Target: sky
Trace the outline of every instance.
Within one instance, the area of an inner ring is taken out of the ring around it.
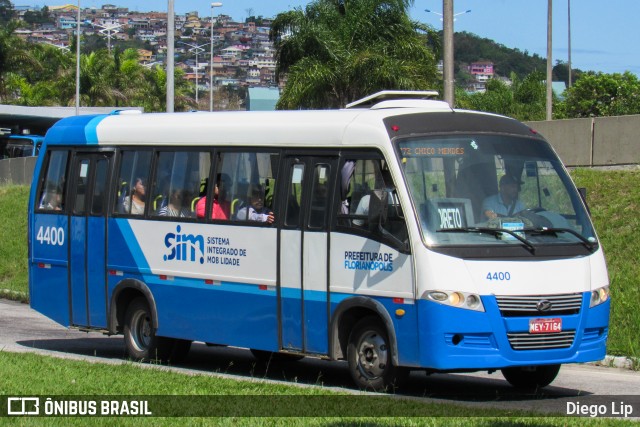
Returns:
[[[628,70],[640,77],[640,0],[553,0],[552,59],[554,64],[559,60],[568,62],[568,1],[571,7],[571,62],[573,68],[610,73],[621,73]],[[454,0],[454,14],[472,10],[455,17],[454,31],[466,31],[495,41],[506,46],[546,58],[547,34],[547,0]],[[223,6],[214,8],[214,13],[229,15],[235,20],[242,21],[250,14],[257,16],[272,17],[281,12],[306,5],[308,1],[292,0],[222,0]],[[100,7],[104,4],[114,4],[135,11],[166,11],[168,2],[164,0],[80,0],[81,7]],[[426,11],[442,12],[442,0],[416,0],[410,12],[410,18],[442,29],[441,16]],[[197,11],[201,17],[211,15],[210,1],[194,0],[173,0],[176,14]],[[11,0],[15,6],[29,5],[37,7],[66,4],[77,4],[76,0]]]

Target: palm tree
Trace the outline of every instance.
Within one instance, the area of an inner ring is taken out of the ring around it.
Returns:
[[[135,105],[144,107],[145,111],[150,112],[159,112],[166,111],[166,70],[158,65],[145,72],[145,83],[141,90],[137,95],[134,101]],[[184,71],[180,69],[175,69],[174,83],[175,111],[186,111],[196,107],[192,98],[187,95],[189,91],[189,84],[184,77]]]
[[[35,72],[41,69],[41,64],[32,54],[27,48],[26,44],[13,33],[19,24],[15,21],[11,21],[6,25],[0,26],[0,102],[10,102],[12,98],[20,95],[12,92],[12,88],[8,86],[8,80],[15,80],[16,76],[26,76],[25,70],[29,70],[29,72]]]
[[[138,52],[134,49],[127,49],[122,51],[116,47],[113,52],[114,81],[113,83],[115,88],[124,95],[126,106],[136,106],[131,103],[136,99],[144,89],[146,68],[138,62]],[[117,98],[115,106],[124,106]]]
[[[275,45],[277,63],[276,74],[278,81],[286,78],[286,84],[277,107],[283,109],[312,108],[335,108],[379,90],[388,89],[428,89],[436,86],[437,76],[433,51],[428,45],[428,41],[439,39],[431,27],[410,20],[407,11],[413,0],[314,0],[304,10],[300,8],[277,15],[272,25],[270,36]]]

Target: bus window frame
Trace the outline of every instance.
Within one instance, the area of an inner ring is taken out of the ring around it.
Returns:
[[[69,179],[70,167],[71,162],[74,155],[74,149],[69,146],[57,146],[46,149],[46,156],[43,160],[43,167],[40,168],[40,175],[38,178],[38,183],[36,195],[36,199],[34,201],[34,213],[39,214],[46,214],[67,215],[68,209],[68,203],[67,203]],[[61,188],[62,192],[63,207],[59,210],[48,209],[40,207],[43,195],[46,179],[49,171],[52,154],[54,152],[66,152],[67,156],[64,173],[64,186]]]
[[[156,214],[148,205],[152,205],[153,201],[149,199],[152,198],[151,191],[155,189],[158,182],[158,164],[161,153],[184,153],[188,152],[207,153],[210,161],[208,178],[210,179],[211,171],[214,167],[214,151],[211,147],[205,146],[188,146],[182,147],[178,145],[173,145],[160,148],[153,149],[150,167],[150,172],[147,185],[149,193],[147,201],[145,205],[145,212],[144,216],[140,215],[122,214],[120,215],[128,215],[136,217],[142,217],[148,220],[192,222],[203,223],[203,218],[197,218],[194,209],[192,217],[165,216]]]
[[[207,200],[205,211],[205,218],[196,218],[197,222],[201,223],[270,228],[275,227],[280,227],[279,216],[283,215],[278,210],[279,193],[281,184],[280,175],[284,153],[287,150],[280,147],[266,146],[246,146],[216,145],[212,151],[212,161],[210,169],[209,183],[206,194]],[[273,199],[271,208],[275,216],[275,221],[271,224],[258,221],[242,220],[233,219],[231,215],[229,219],[215,219],[211,218],[213,205],[213,193],[215,186],[215,179],[224,162],[224,157],[225,153],[249,153],[277,155],[278,160],[276,165],[271,165],[274,176],[275,184]]]
[[[156,149],[152,147],[147,147],[143,145],[130,145],[126,146],[116,146],[114,152],[115,159],[113,161],[114,165],[113,170],[114,177],[111,183],[112,187],[119,186],[120,177],[123,153],[126,152],[136,151],[141,152],[151,152],[151,157],[147,177],[147,187],[149,187],[149,182],[153,172],[154,164],[154,160],[153,156]],[[151,219],[149,215],[149,205],[148,201],[145,201],[144,213],[139,215],[118,211],[117,202],[118,197],[114,197],[118,193],[118,188],[112,188],[111,199],[108,204],[109,212],[109,217],[119,218],[142,219]],[[130,187],[128,191],[132,191]]]
[[[340,212],[342,200],[340,200],[341,180],[340,175],[346,160],[377,160],[386,162],[389,166],[392,164],[379,149],[351,149],[340,151],[340,161],[338,164],[338,170],[339,178],[337,178],[334,201],[334,208],[331,215],[330,222],[330,231],[354,235],[369,239],[389,246],[403,254],[411,255],[411,249],[410,240],[405,244],[401,244],[397,241],[377,231],[372,231],[367,227],[356,227],[345,225],[339,223],[341,219],[346,219],[350,220],[354,216],[351,214],[343,214]],[[402,217],[408,235],[407,215],[403,213]],[[396,190],[398,187],[398,183],[395,179],[393,183]],[[389,194],[390,198],[393,195]]]

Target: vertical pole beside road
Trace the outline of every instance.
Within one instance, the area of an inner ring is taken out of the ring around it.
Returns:
[[[174,93],[175,89],[174,74],[174,47],[175,31],[174,0],[168,0],[167,23],[167,57],[166,80],[166,111],[170,113],[174,112]]]
[[[453,35],[453,0],[443,0],[443,24],[444,46],[443,64],[444,66],[443,72],[444,82],[444,99],[453,109],[454,105],[454,48],[453,44],[454,40]]]
[[[81,15],[80,10],[80,0],[78,0],[78,7],[76,21],[76,76],[75,109],[75,114],[79,116],[80,102],[80,19]]]
[[[547,31],[547,56],[546,79],[546,120],[551,122],[552,118],[552,64],[552,0],[548,0],[548,8]]]

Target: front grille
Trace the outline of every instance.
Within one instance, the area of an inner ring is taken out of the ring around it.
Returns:
[[[538,350],[551,349],[566,348],[570,347],[573,343],[575,335],[575,331],[566,331],[561,333],[541,334],[517,333],[508,333],[507,336],[511,345],[514,350]]]
[[[518,317],[548,315],[565,315],[578,314],[581,308],[583,295],[579,293],[571,294],[549,295],[504,296],[495,296],[501,313],[503,317]],[[537,304],[542,301],[548,301],[551,305],[551,309],[544,311],[538,311]]]

